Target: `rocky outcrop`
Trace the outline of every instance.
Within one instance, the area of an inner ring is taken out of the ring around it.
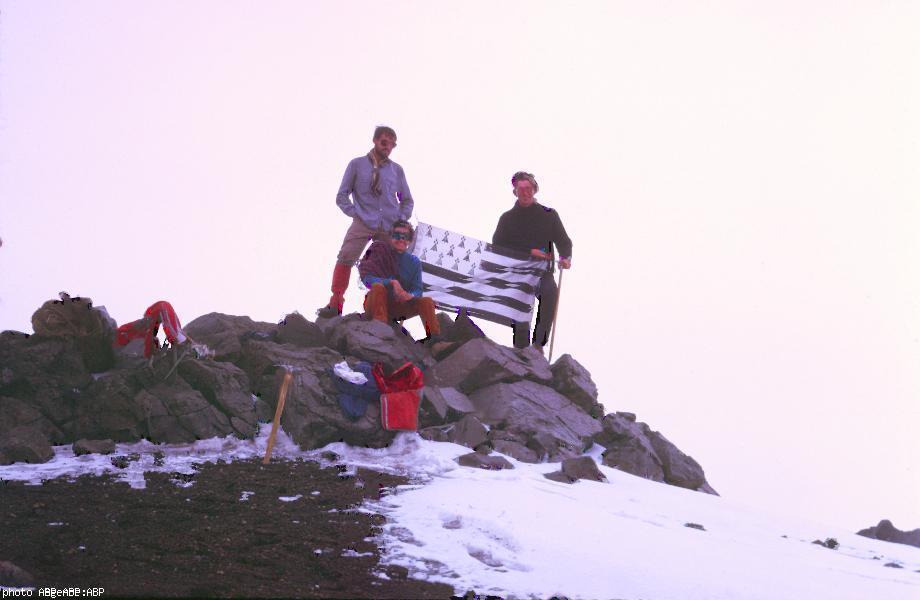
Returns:
[[[577,405],[592,417],[601,418],[604,414],[602,405],[597,402],[598,396],[598,390],[588,371],[569,354],[564,354],[551,366],[552,378],[550,385]]]
[[[227,417],[234,432],[244,438],[252,437],[256,432],[258,421],[248,378],[242,370],[234,364],[211,361],[191,360],[180,363],[177,371],[179,376],[206,399],[209,404]]]
[[[533,349],[519,350],[501,346],[485,338],[469,340],[426,373],[426,382],[432,385],[455,388],[465,393],[497,383],[528,379],[546,384],[552,380],[552,373],[547,362],[540,353]]]
[[[328,346],[344,354],[372,363],[382,362],[389,372],[410,361],[425,367],[433,365],[435,361],[422,346],[417,344],[408,336],[402,333],[400,328],[374,320],[364,320],[355,315],[339,319],[329,332]]]
[[[437,317],[441,328],[440,340],[430,346],[432,356],[439,361],[444,359],[468,341],[486,337],[479,327],[471,320],[465,311],[461,311],[453,321],[446,313],[438,313]]]
[[[53,337],[4,332],[0,337],[0,442],[5,460],[40,461],[50,459],[50,444],[70,443],[80,439],[111,439],[118,442],[135,441],[145,437],[156,442],[186,441],[230,434],[246,437],[254,435],[257,421],[247,378],[241,369],[231,364],[214,361],[183,360],[174,374],[168,354],[157,359],[152,366],[130,353],[118,354],[112,368],[103,373],[90,374],[86,367],[82,350],[74,338],[65,335]]]
[[[184,327],[185,332],[199,343],[206,344],[215,354],[215,359],[234,362],[238,359],[243,339],[253,337],[260,339],[272,339],[279,325],[263,322],[257,322],[246,316],[235,316],[218,313],[209,313],[193,320]]]
[[[475,408],[467,396],[455,388],[449,387],[441,387],[433,385],[426,385],[422,391],[422,402],[419,418],[420,426],[425,427],[442,423],[450,423],[460,420],[466,415],[474,412]]]
[[[181,378],[172,381],[159,383],[147,389],[141,390],[137,396],[138,404],[144,407],[145,437],[155,442],[173,443],[190,442],[200,439],[224,436],[234,432],[228,417],[214,405],[210,404],[204,396]]]
[[[858,531],[857,534],[868,538],[920,547],[920,529],[915,529],[911,531],[902,531],[895,527],[890,520],[885,519],[880,521],[878,525]]]
[[[144,371],[120,370],[109,373],[94,381],[81,392],[79,401],[75,406],[75,419],[66,425],[73,438],[112,439],[117,442],[135,441],[149,434],[145,421],[146,414],[145,407],[139,395],[143,393],[144,383],[154,383],[140,376]]]
[[[677,447],[658,432],[651,431],[647,434],[658,457],[661,461],[664,474],[664,480],[670,484],[694,490],[700,489],[707,482],[701,465],[691,457],[680,451]]]
[[[303,347],[317,347],[325,345],[325,334],[317,325],[309,321],[299,313],[295,312],[286,316],[279,324],[276,330],[274,338],[278,343],[287,344]]]
[[[618,412],[604,416],[602,423],[602,431],[594,437],[594,441],[606,448],[602,456],[603,464],[641,477],[707,493],[717,494],[707,482],[702,467],[691,457],[682,452],[661,434],[650,429],[645,423],[637,422],[634,413]]]
[[[526,447],[534,451],[539,459],[555,461],[580,455],[592,444],[592,438],[602,430],[600,423],[579,409],[574,403],[551,388],[532,381],[525,380],[512,383],[497,383],[477,390],[468,397],[476,409],[474,414],[486,425],[515,434],[525,441]]]
[[[341,408],[331,366],[342,361],[380,363],[389,371],[411,361],[423,370],[425,378],[419,415],[420,434],[427,439],[456,443],[477,451],[462,461],[483,468],[503,468],[501,456],[488,456],[493,451],[523,462],[564,461],[558,480],[601,479],[593,460],[581,456],[594,442],[604,446],[603,463],[646,478],[712,493],[699,464],[633,415],[621,412],[604,416],[597,389],[588,370],[568,354],[550,365],[538,350],[508,348],[488,339],[464,312],[455,318],[439,313],[442,331],[439,337],[419,344],[398,324],[389,325],[351,314],[312,322],[294,311],[278,324],[253,321],[247,317],[211,313],[190,321],[184,330],[197,342],[209,346],[210,357],[186,356],[178,361],[175,349],[159,351],[152,362],[144,358],[142,344],[135,342],[115,350],[111,357],[90,348],[89,337],[109,344],[114,325],[103,311],[84,301],[45,304],[40,336],[9,332],[0,333],[0,461],[45,461],[53,455],[53,444],[74,443],[74,452],[109,452],[112,443],[140,440],[175,443],[226,435],[249,437],[274,414],[283,375],[289,369],[293,376],[280,425],[304,449],[318,448],[336,440],[371,448],[388,445],[396,433],[381,429],[379,404],[371,401],[363,415],[353,420]]]

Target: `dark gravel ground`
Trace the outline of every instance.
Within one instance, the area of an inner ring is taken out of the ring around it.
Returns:
[[[109,477],[58,478],[36,487],[16,482],[0,482],[0,561],[10,561],[32,574],[38,586],[104,588],[104,596],[173,597],[446,598],[453,596],[452,587],[409,579],[405,568],[380,566],[380,549],[371,541],[385,517],[348,510],[407,480],[362,469],[354,476],[306,461],[276,461],[264,467],[259,460],[229,463],[203,463],[193,476],[148,472],[146,490],[134,489]],[[279,496],[304,496],[293,502],[280,502]],[[176,485],[185,478],[194,482],[189,488]],[[241,501],[242,491],[254,492],[246,501]]]

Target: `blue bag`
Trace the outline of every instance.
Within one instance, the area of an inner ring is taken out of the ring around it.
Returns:
[[[370,402],[378,402],[380,395],[376,382],[372,374],[372,365],[361,360],[353,366],[352,370],[364,374],[367,379],[365,384],[360,385],[349,382],[339,377],[330,369],[337,392],[337,398],[340,406],[345,415],[352,421],[356,421],[363,417]]]

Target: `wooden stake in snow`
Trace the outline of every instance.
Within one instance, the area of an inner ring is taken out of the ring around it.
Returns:
[[[263,459],[263,464],[269,464],[277,432],[280,425],[280,421],[286,399],[292,379],[292,371],[290,367],[285,367],[285,373],[279,392],[279,396],[271,432],[269,437],[265,455]]]

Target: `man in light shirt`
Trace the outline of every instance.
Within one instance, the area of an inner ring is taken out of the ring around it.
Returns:
[[[361,256],[369,242],[373,240],[389,240],[388,233],[396,220],[408,220],[412,213],[414,202],[402,167],[388,158],[396,145],[396,133],[391,127],[381,125],[376,128],[373,137],[373,147],[366,155],[355,158],[349,162],[336,197],[337,205],[352,221],[344,237],[333,273],[331,290],[332,295],[327,305],[316,312],[320,317],[327,318],[341,314],[352,267]]]

